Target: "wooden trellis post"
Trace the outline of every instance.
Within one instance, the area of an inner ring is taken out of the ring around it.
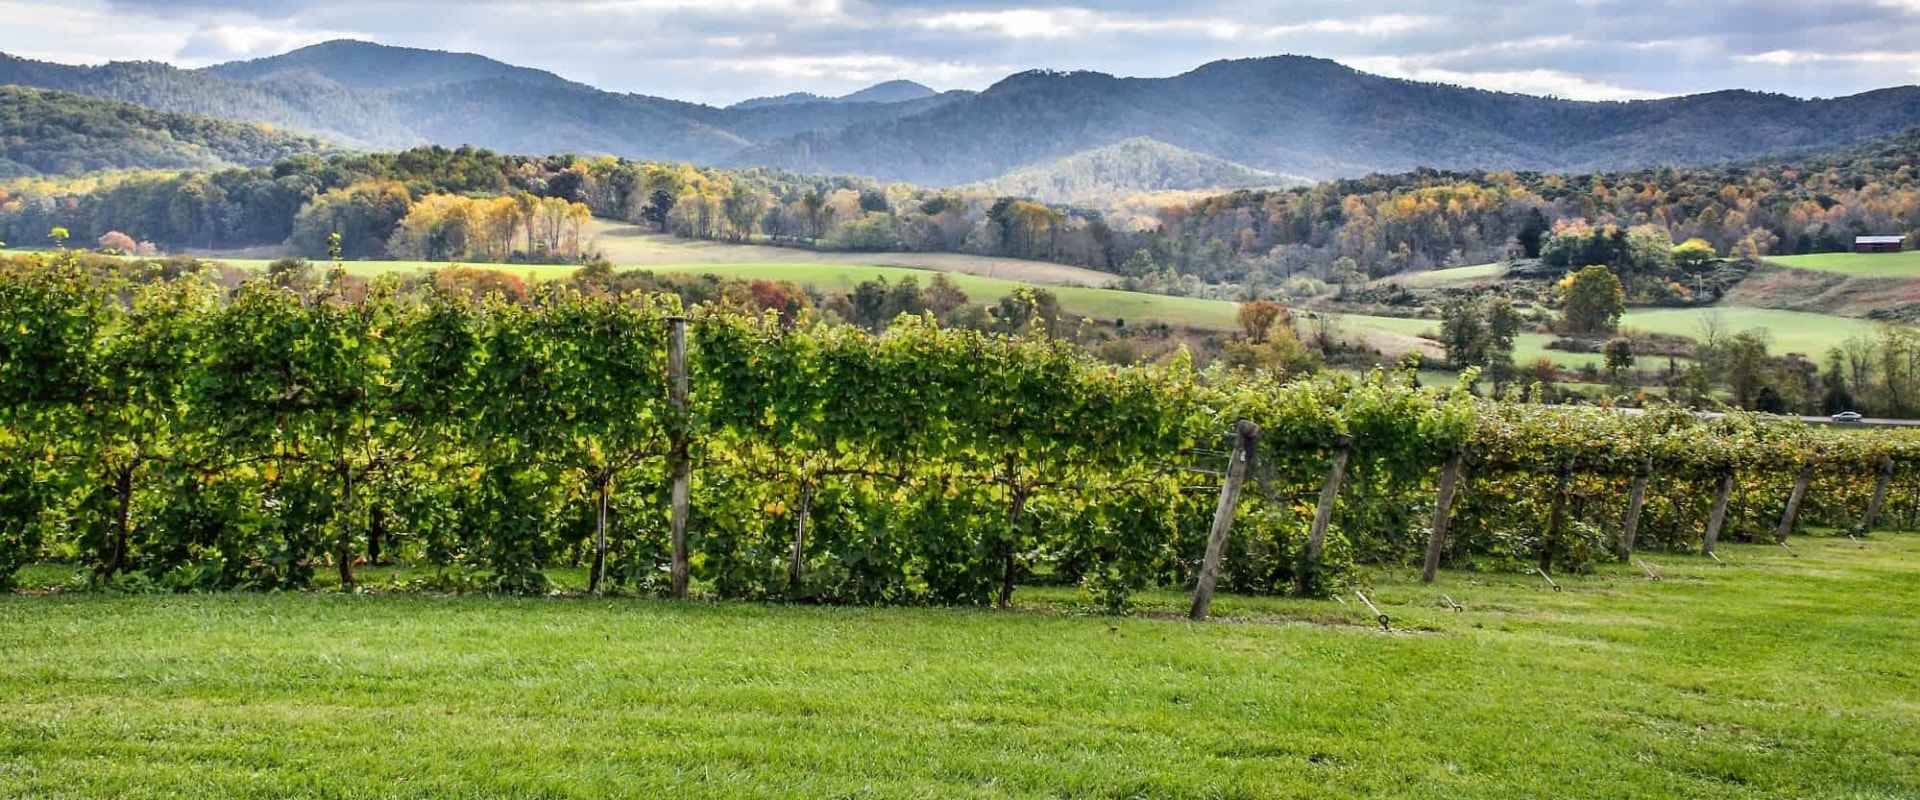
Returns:
[[[1244,419],[1236,427],[1235,439],[1212,526],[1208,544],[1190,612],[1190,619],[1203,620],[1209,613],[1212,595],[1217,584],[1237,502],[1251,462],[1257,457],[1258,426]]]
[[[1541,573],[1544,577],[1551,569],[1556,547],[1563,527],[1572,481],[1572,464],[1565,464],[1560,469],[1557,476],[1555,492],[1552,501],[1546,534],[1541,549],[1539,567]]]
[[[1703,551],[1703,555],[1714,555],[1715,546],[1725,523],[1731,496],[1735,483],[1736,475],[1734,470],[1728,469],[1723,474],[1718,492],[1711,511],[1705,532]]]
[[[1884,459],[1879,467],[1877,480],[1861,529],[1862,535],[1871,533],[1877,523],[1894,471],[1894,464],[1891,458]]]
[[[805,558],[805,545],[810,519],[810,511],[816,489],[810,479],[803,482],[796,515],[796,524],[794,537],[791,546],[789,570],[789,585],[788,592],[790,597],[798,597],[803,577]]]
[[[1318,565],[1323,553],[1325,536],[1349,460],[1352,436],[1343,434],[1335,439],[1332,463],[1321,492],[1310,532],[1305,561],[1302,569],[1296,579],[1296,592],[1304,595],[1310,586],[1307,569]]]
[[[1621,558],[1623,562],[1630,558],[1635,546],[1639,524],[1645,507],[1646,494],[1652,473],[1652,461],[1649,457],[1642,464],[1631,483],[1629,501],[1625,517],[1623,521]]]
[[[1430,583],[1435,580],[1444,548],[1450,522],[1450,509],[1456,495],[1465,459],[1464,451],[1455,451],[1448,459],[1439,479],[1435,511],[1422,577],[1423,582]]]
[[[683,316],[667,317],[669,325],[668,360],[669,384],[669,404],[673,420],[670,426],[670,445],[669,462],[672,479],[670,515],[671,555],[670,575],[672,597],[684,600],[688,595],[690,576],[690,562],[686,538],[688,524],[691,463],[689,449],[690,418],[686,344],[687,318]]]
[[[1787,540],[1797,521],[1797,517],[1814,475],[1815,465],[1812,459],[1804,462],[1796,478],[1776,533],[1776,541],[1783,542]]]

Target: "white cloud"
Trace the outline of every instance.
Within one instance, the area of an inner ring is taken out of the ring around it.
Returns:
[[[1823,52],[1800,50],[1779,49],[1757,54],[1739,56],[1737,60],[1747,63],[1786,67],[1827,63],[1864,64],[1882,64],[1920,66],[1920,51],[1861,51]]]
[[[1454,84],[1496,91],[1553,96],[1575,100],[1610,101],[1660,98],[1671,94],[1606,84],[1567,72],[1549,69],[1470,71],[1439,68],[1414,65],[1399,57],[1388,56],[1349,59],[1347,63],[1357,69],[1386,76],[1426,82]]]
[[[1018,40],[1079,38],[1114,33],[1148,33],[1183,34],[1225,41],[1275,39],[1306,34],[1329,34],[1359,36],[1387,36],[1416,30],[1434,24],[1434,18],[1420,15],[1391,14],[1348,19],[1324,19],[1298,23],[1262,25],[1215,17],[1146,17],[1117,15],[1085,8],[1019,8],[984,11],[951,11],[919,19],[913,23],[927,30],[999,36]]]
[[[336,31],[306,31],[247,24],[219,24],[200,27],[188,36],[176,53],[176,60],[187,66],[197,66],[275,54],[333,39],[354,37],[353,33]]]
[[[1590,99],[1614,99],[1738,87],[1827,96],[1916,81],[1920,64],[1908,43],[1920,39],[1920,0],[1474,0],[1315,0],[1291,3],[1236,0],[622,0],[0,0],[0,52],[69,63],[151,59],[192,66],[233,58],[255,57],[346,34],[391,44],[475,52],[612,89],[711,102],[797,90],[834,93],[867,79],[903,78],[981,89],[1007,74],[1030,68],[1083,69],[1146,77],[1180,74],[1213,60],[1299,53],[1400,77]]]
[[[947,85],[967,83],[985,76],[998,76],[1010,71],[1005,68],[955,62],[921,61],[890,55],[850,54],[825,56],[780,56],[703,59],[689,63],[741,74],[761,74],[791,80],[823,80],[846,84],[869,83],[909,76],[921,80]]]

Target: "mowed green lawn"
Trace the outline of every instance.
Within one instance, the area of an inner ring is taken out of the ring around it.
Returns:
[[[1878,253],[1874,254],[1834,253],[1771,257],[1766,261],[1788,267],[1839,273],[1860,277],[1920,278],[1920,251],[1909,250],[1901,253]]]
[[[1906,798],[1920,796],[1920,573],[1920,536],[1879,534],[1862,549],[1843,539],[1797,539],[1800,560],[1775,547],[1723,545],[1724,569],[1696,557],[1648,555],[1667,580],[1649,583],[1632,567],[1561,579],[1561,594],[1523,574],[1448,572],[1431,588],[1397,574],[1375,576],[1369,595],[1396,619],[1393,634],[1371,628],[1357,603],[1219,598],[1215,610],[1236,619],[1199,624],[1154,615],[1124,619],[1061,613],[1073,590],[1021,590],[1022,611],[826,608],[732,603],[325,594],[146,596],[0,596],[0,796],[25,798],[996,797],[1500,797]],[[1149,597],[1158,611],[1183,607],[1183,594]],[[1443,592],[1467,608],[1445,611]]]

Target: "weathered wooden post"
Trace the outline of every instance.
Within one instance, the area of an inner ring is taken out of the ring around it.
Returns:
[[[1258,425],[1244,420],[1237,424],[1234,444],[1218,502],[1203,563],[1190,612],[1190,619],[1201,620],[1208,616],[1212,595],[1219,577],[1233,517],[1249,465],[1257,456]]]
[[[1623,523],[1621,560],[1625,561],[1630,558],[1635,546],[1639,524],[1645,507],[1646,493],[1652,473],[1652,459],[1644,460],[1631,483],[1629,501]]]
[[[687,318],[683,316],[667,317],[669,325],[668,355],[670,423],[669,462],[672,479],[670,515],[671,557],[671,590],[674,598],[683,599],[687,598],[690,576],[690,563],[686,537],[689,515],[690,469],[690,433],[689,392],[686,345]]]
[[[594,544],[594,557],[590,573],[589,593],[595,594],[599,593],[605,574],[608,550],[607,530],[609,506],[610,478],[604,474],[597,480],[596,522]]]
[[[1894,464],[1891,458],[1885,458],[1879,466],[1877,481],[1860,531],[1862,535],[1870,534],[1877,523],[1894,471]]]
[[[805,543],[810,519],[810,509],[814,495],[814,484],[810,481],[804,481],[802,487],[796,517],[796,527],[790,554],[788,595],[793,597],[798,595],[803,577]]]
[[[1718,492],[1711,510],[1704,536],[1703,555],[1714,555],[1714,549],[1725,522],[1732,492],[1735,484],[1736,475],[1734,470],[1728,469],[1723,474]]]
[[[1450,522],[1450,509],[1457,491],[1465,458],[1464,451],[1455,451],[1449,458],[1443,469],[1439,480],[1435,511],[1422,577],[1423,582],[1430,583],[1435,580],[1445,543]]]
[[[1541,547],[1539,569],[1544,577],[1551,568],[1564,522],[1571,487],[1572,475],[1572,464],[1563,464],[1558,473],[1555,491],[1550,510],[1547,530]]]
[[[1333,458],[1319,498],[1315,516],[1311,526],[1305,561],[1296,578],[1296,593],[1304,595],[1309,590],[1309,571],[1318,568],[1324,550],[1324,539],[1344,476],[1349,458],[1352,439],[1351,435],[1342,434],[1335,438]]]
[[[1815,463],[1808,459],[1801,467],[1789,496],[1783,515],[1776,531],[1776,541],[1785,542],[1795,526],[1799,512],[1814,475]]]

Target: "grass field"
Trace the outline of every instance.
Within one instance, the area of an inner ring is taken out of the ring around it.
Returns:
[[[1562,369],[1577,369],[1590,363],[1600,368],[1604,363],[1604,358],[1598,354],[1569,352],[1545,347],[1557,337],[1549,334],[1525,333],[1516,336],[1513,362],[1523,367],[1542,357],[1547,358]],[[1346,315],[1345,319],[1356,329],[1377,329],[1414,337],[1437,335],[1440,324],[1438,320],[1352,315]],[[1636,359],[1635,368],[1644,371],[1654,371],[1666,368],[1666,359],[1662,357],[1644,356]]]
[[[1357,604],[1220,597],[1215,611],[1238,620],[1195,625],[1155,615],[1119,619],[1062,613],[1072,589],[1022,589],[1023,611],[828,608],[617,600],[313,594],[161,596],[0,596],[0,796],[45,798],[897,797],[1629,797],[1902,798],[1920,796],[1920,617],[1920,537],[1880,534],[1860,550],[1844,539],[1802,539],[1799,560],[1774,547],[1723,545],[1724,569],[1694,557],[1650,555],[1667,580],[1647,583],[1631,567],[1564,579],[1561,594],[1522,574],[1448,572],[1431,588],[1400,574],[1375,575],[1370,595],[1397,621],[1395,634],[1372,629]],[[1152,595],[1155,613],[1182,607],[1182,594]],[[1442,592],[1466,606],[1464,614],[1443,610]]]
[[[1870,254],[1834,253],[1773,257],[1766,260],[1772,263],[1794,268],[1840,273],[1860,277],[1920,278],[1920,251],[1907,251],[1900,253]]]
[[[1767,329],[1771,353],[1778,354],[1793,352],[1820,359],[1830,349],[1857,335],[1877,337],[1882,324],[1871,321],[1804,312],[1740,307],[1713,307],[1696,309],[1636,309],[1628,311],[1621,321],[1622,326],[1645,331],[1701,338],[1703,323],[1709,315],[1717,315],[1727,334],[1755,328]]]
[[[1506,263],[1491,263],[1426,271],[1393,276],[1376,280],[1374,284],[1394,283],[1411,288],[1438,288],[1491,282],[1505,275],[1507,268]]]

